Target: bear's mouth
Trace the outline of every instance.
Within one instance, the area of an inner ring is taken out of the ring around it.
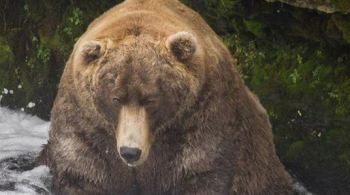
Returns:
[[[120,110],[116,136],[117,142],[118,151],[121,158],[129,167],[135,167],[143,163],[147,159],[151,142],[150,135],[148,118],[147,113],[144,107],[131,105],[124,105]]]
[[[132,168],[136,167],[137,165],[127,163],[127,167],[128,166]]]

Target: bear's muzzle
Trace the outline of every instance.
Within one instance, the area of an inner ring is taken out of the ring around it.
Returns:
[[[133,105],[124,105],[120,110],[116,136],[117,142],[117,146],[119,154],[123,161],[129,166],[137,166],[143,163],[147,159],[151,143],[148,118],[147,113],[144,107]]]

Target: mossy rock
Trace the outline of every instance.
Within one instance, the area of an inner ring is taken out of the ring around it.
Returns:
[[[315,9],[322,12],[329,13],[340,12],[345,14],[350,13],[350,1],[346,0],[267,0],[265,1],[272,2],[278,1],[298,7],[311,9]]]

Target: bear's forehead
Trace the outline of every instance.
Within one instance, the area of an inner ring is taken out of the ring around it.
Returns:
[[[142,49],[144,50],[151,49],[155,49],[159,41],[156,40],[152,37],[148,35],[142,34],[144,35],[133,36],[135,35],[129,35],[125,37],[121,40],[114,40],[114,45],[118,47],[119,46],[123,46],[130,49],[138,50]]]
[[[111,43],[107,45],[107,56],[110,56],[111,58],[118,58],[113,60],[122,60],[127,63],[134,63],[140,61],[146,61],[159,59],[160,60],[164,58],[167,52],[165,46],[162,46],[159,42],[152,39],[146,36],[140,35],[142,36],[138,37],[131,35],[122,40],[116,40]]]

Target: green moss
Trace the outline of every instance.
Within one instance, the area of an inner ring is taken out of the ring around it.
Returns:
[[[350,11],[350,1],[348,0],[332,0],[331,2],[333,3],[336,8],[344,12],[349,13]]]
[[[332,20],[338,29],[341,33],[343,37],[344,40],[349,44],[350,44],[350,16],[347,15],[335,14],[333,15],[332,16]]]
[[[297,159],[301,157],[301,155],[305,149],[305,145],[304,141],[297,141],[295,142],[290,145],[286,154],[286,157],[288,161],[295,161],[295,159]]]
[[[245,19],[247,20],[244,20],[245,27],[247,30],[248,31],[255,35],[257,37],[261,38],[265,36],[264,29],[264,25],[260,22],[253,20]]]
[[[53,33],[53,35],[51,34],[46,34],[45,32],[41,31],[39,31],[39,37],[41,42],[49,48],[52,49],[61,48],[59,47],[63,45],[62,44],[60,40],[60,34],[59,36],[58,32]]]
[[[66,61],[71,51],[76,40],[83,32],[91,21],[104,11],[119,2],[119,0],[99,1],[92,1],[81,3],[74,1],[62,0],[64,1],[17,1],[10,4],[6,1],[0,1],[0,7],[4,8],[0,14],[1,19],[4,23],[0,27],[0,36],[6,37],[7,42],[0,41],[0,63],[0,82],[0,92],[3,88],[15,90],[15,94],[3,95],[0,105],[16,109],[25,108],[25,110],[44,118],[48,119],[51,107],[53,101],[57,90],[57,86]],[[37,103],[34,108],[26,108],[29,102]],[[22,88],[18,89],[19,84]]]
[[[311,177],[317,182],[331,182],[334,188],[339,190],[349,181],[350,169],[348,162],[348,150],[350,143],[350,121],[348,117],[350,113],[350,90],[349,83],[350,68],[348,64],[350,57],[350,48],[342,37],[335,42],[333,37],[320,39],[321,35],[311,34],[299,36],[291,32],[280,34],[290,28],[291,23],[287,23],[283,26],[270,26],[265,24],[264,31],[267,35],[263,36],[252,33],[248,30],[248,35],[243,31],[239,34],[225,36],[224,41],[236,58],[242,75],[246,82],[260,98],[268,112],[274,128],[275,140],[280,157],[284,162],[295,174],[305,178]],[[312,24],[315,29],[323,28],[325,23],[331,18],[326,17],[317,24]],[[300,22],[306,16],[298,12],[297,14],[293,14],[292,18],[299,17]],[[301,29],[306,24],[297,23],[294,20],[293,25],[301,25],[297,28]],[[325,181],[314,179],[319,177],[333,178]],[[326,189],[317,185],[319,194]],[[316,35],[320,38],[311,37]]]
[[[12,62],[13,62],[13,54],[11,50],[11,49],[8,44],[4,39],[0,37],[0,65],[4,64],[8,64]]]
[[[342,163],[346,168],[347,166],[347,170],[349,170],[350,164],[350,150],[343,152],[340,156],[339,154],[339,158]]]

